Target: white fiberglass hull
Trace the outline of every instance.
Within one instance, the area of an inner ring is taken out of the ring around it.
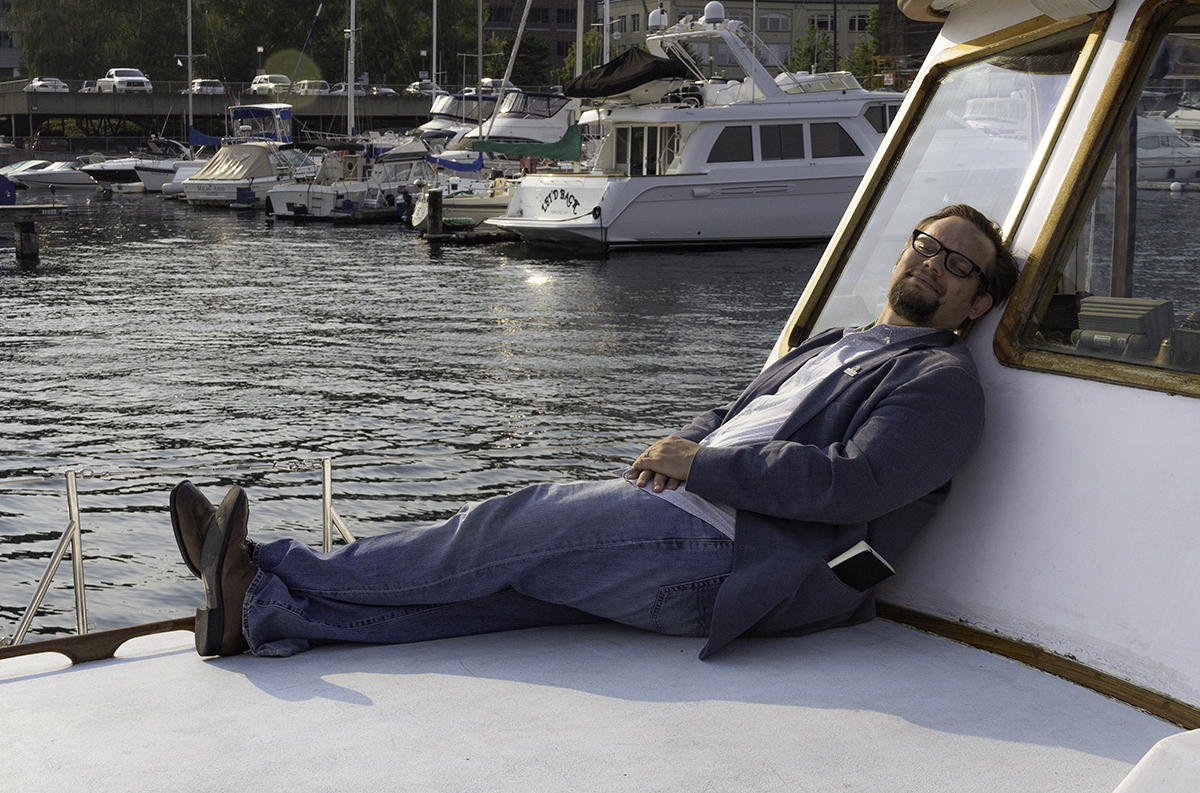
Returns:
[[[487,222],[518,233],[526,242],[586,242],[606,246],[662,245],[667,244],[766,243],[828,238],[835,229],[862,177],[860,169],[851,168],[818,179],[788,174],[778,167],[771,167],[756,175],[747,171],[735,179],[704,174],[630,177],[550,174],[527,176],[514,196],[506,215]]]
[[[28,188],[48,188],[52,186],[56,188],[73,187],[97,187],[97,182],[87,174],[78,170],[68,169],[44,169],[37,171],[33,171],[14,177],[13,182],[19,182]]]
[[[184,195],[189,203],[198,205],[227,206],[235,204],[245,204],[255,206],[263,205],[271,189],[281,185],[295,183],[294,177],[260,177],[251,179],[219,180],[199,180],[191,177],[184,182]]]

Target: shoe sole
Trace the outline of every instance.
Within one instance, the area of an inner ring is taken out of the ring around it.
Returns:
[[[189,570],[195,577],[201,578],[201,572],[192,562],[189,556],[184,543],[178,521],[176,504],[177,494],[180,488],[187,484],[191,484],[190,481],[185,481],[176,486],[171,492],[169,502],[169,509],[171,517],[173,531],[181,557]],[[212,527],[210,522],[210,532]]]
[[[221,655],[225,621],[221,574],[233,531],[231,518],[239,508],[248,509],[248,500],[241,488],[235,485],[220,503],[214,522],[206,537],[201,557],[201,577],[205,592],[205,607],[197,610],[195,620],[196,649],[200,656]]]

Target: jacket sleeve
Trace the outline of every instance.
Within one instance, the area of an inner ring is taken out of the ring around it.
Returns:
[[[790,438],[724,448],[703,447],[695,456],[686,485],[690,492],[732,507],[786,519],[845,525],[868,521],[914,501],[945,484],[969,458],[979,442],[983,425],[983,393],[973,370],[947,354],[932,365],[890,367],[866,398],[848,389]],[[822,436],[816,442],[805,442],[816,433]]]

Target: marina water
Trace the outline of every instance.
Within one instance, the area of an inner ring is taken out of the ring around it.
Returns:
[[[251,536],[260,539],[291,537],[321,543],[321,458],[333,457],[334,508],[356,537],[445,518],[464,504],[534,483],[610,477],[647,445],[736,394],[759,369],[821,254],[822,246],[575,256],[512,244],[435,248],[399,225],[359,226],[268,224],[261,213],[195,209],[157,197],[73,191],[53,199],[73,205],[69,220],[40,225],[41,257],[37,266],[20,267],[8,247],[0,255],[0,636],[11,636],[69,520],[63,471],[77,470],[89,622],[98,630],[192,614],[203,592],[177,557],[166,505],[171,486],[189,477],[216,501],[233,483],[246,487],[251,499]],[[70,560],[65,561],[30,631],[29,641],[75,631]],[[25,190],[21,203],[49,203],[50,194]]]

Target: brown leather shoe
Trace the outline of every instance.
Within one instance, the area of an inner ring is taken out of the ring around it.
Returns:
[[[240,487],[235,486],[228,493],[217,510],[213,524],[204,540],[200,564],[201,577],[205,591],[205,607],[197,610],[195,628],[197,653],[204,656],[241,654],[249,648],[241,627],[241,612],[245,596],[258,571],[251,560],[247,542],[248,498]]]
[[[205,538],[214,523],[217,510],[195,485],[189,481],[183,481],[174,488],[170,497],[170,511],[174,535],[184,562],[193,575],[200,578],[200,561]]]

